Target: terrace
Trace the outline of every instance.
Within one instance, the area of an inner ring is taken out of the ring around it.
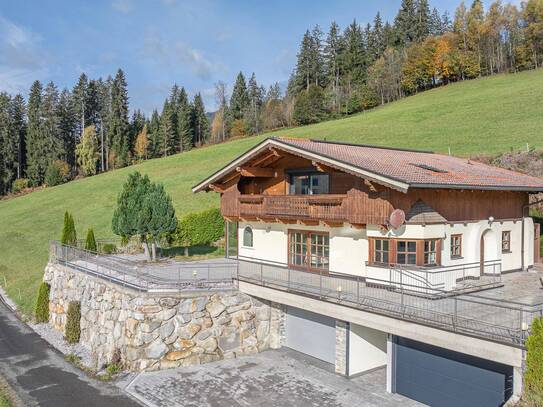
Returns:
[[[500,287],[491,288],[477,293],[449,292],[427,288],[425,293],[420,293],[420,288],[404,282],[386,285],[381,281],[370,280],[337,274],[325,275],[293,270],[283,265],[230,259],[210,260],[192,263],[171,261],[151,264],[143,261],[134,261],[128,256],[103,255],[51,242],[51,261],[58,263],[95,277],[136,290],[159,293],[174,293],[203,290],[227,290],[236,289],[239,281],[288,292],[420,324],[520,347],[524,345],[533,319],[543,315],[543,293],[538,278],[543,275],[541,271],[509,273],[502,276]],[[429,296],[429,289],[433,295]]]

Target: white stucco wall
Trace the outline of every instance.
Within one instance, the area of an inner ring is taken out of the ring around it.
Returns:
[[[522,266],[521,248],[522,220],[495,221],[491,223],[487,220],[477,222],[471,222],[440,225],[405,225],[396,230],[384,231],[377,225],[369,225],[365,229],[359,229],[348,226],[330,228],[322,224],[318,226],[308,226],[296,224],[290,224],[255,222],[240,222],[238,227],[239,239],[239,257],[284,264],[288,264],[288,229],[311,230],[328,232],[330,237],[330,272],[366,276],[366,265],[369,253],[368,237],[377,237],[423,239],[439,238],[443,239],[441,247],[441,266],[463,265],[469,263],[480,263],[480,246],[481,236],[485,233],[485,260],[502,260],[502,271],[520,270]],[[525,248],[524,253],[525,267],[533,266],[533,252],[534,230],[532,218],[525,218]],[[458,258],[451,258],[450,251],[451,238],[453,234],[462,234],[462,256]],[[511,253],[502,253],[501,247],[502,231],[511,231]],[[251,226],[253,233],[253,247],[243,247],[243,231],[246,226]]]
[[[349,375],[353,375],[383,366],[387,364],[387,333],[363,326],[352,323],[350,324],[349,339]]]

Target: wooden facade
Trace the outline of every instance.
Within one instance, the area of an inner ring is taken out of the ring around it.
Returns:
[[[348,223],[353,225],[386,224],[392,211],[401,208],[406,214],[416,201],[420,200],[440,214],[449,222],[476,221],[492,217],[497,220],[502,219],[517,219],[523,216],[523,209],[528,202],[528,193],[524,192],[443,189],[420,189],[412,188],[406,193],[389,188],[348,173],[282,151],[270,150],[254,158],[248,163],[231,174],[224,177],[222,183],[209,186],[221,193],[221,210],[224,217],[232,219],[259,220],[270,222],[294,223],[298,221],[308,223],[322,221],[332,224]],[[313,195],[289,195],[290,173],[294,170],[304,170],[329,174],[329,194]]]

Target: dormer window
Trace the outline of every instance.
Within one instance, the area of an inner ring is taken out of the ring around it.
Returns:
[[[318,172],[302,172],[294,171],[290,173],[290,183],[289,194],[294,195],[310,195],[329,194],[329,174],[326,174]]]

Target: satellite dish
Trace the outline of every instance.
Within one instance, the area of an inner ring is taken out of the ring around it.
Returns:
[[[389,219],[389,223],[392,228],[395,229],[399,228],[399,227],[405,223],[405,213],[403,210],[399,209],[395,209],[391,214]]]

